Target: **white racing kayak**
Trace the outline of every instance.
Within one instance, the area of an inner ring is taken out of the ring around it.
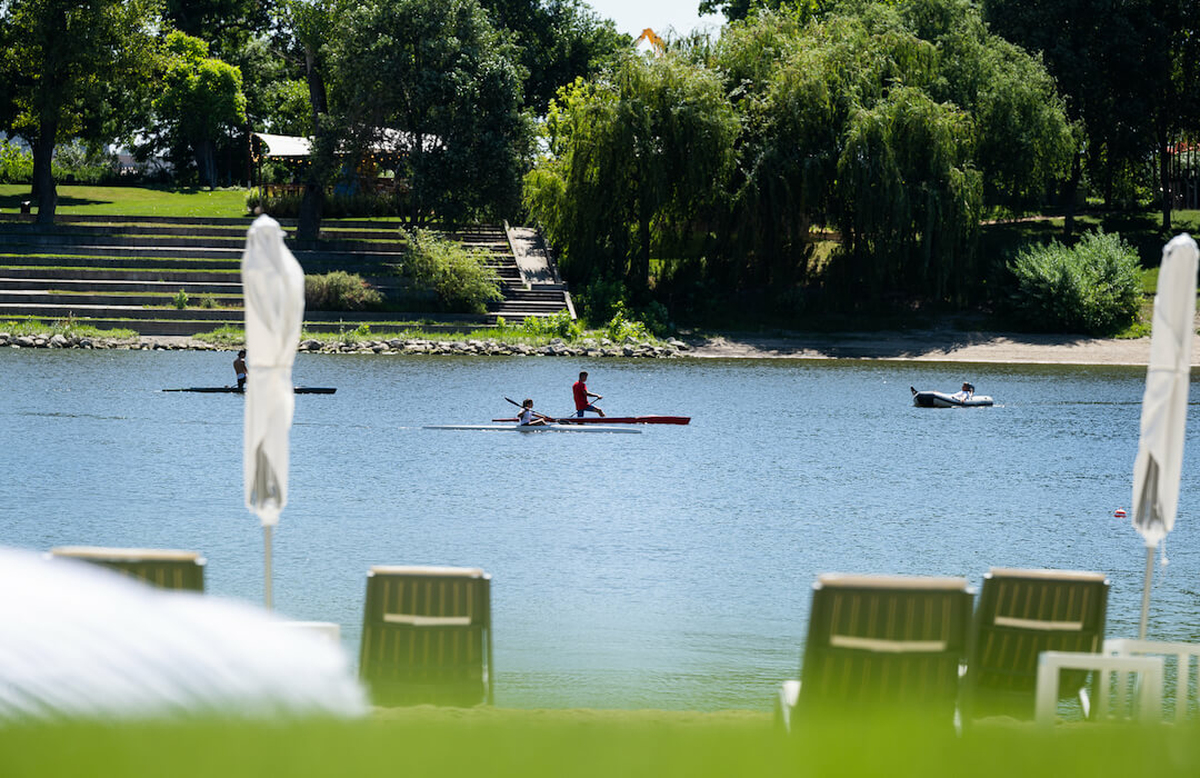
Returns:
[[[511,431],[528,433],[535,432],[572,432],[597,433],[641,434],[641,429],[611,425],[559,425],[555,424],[537,425],[493,424],[495,425],[425,425],[423,429],[474,431]]]

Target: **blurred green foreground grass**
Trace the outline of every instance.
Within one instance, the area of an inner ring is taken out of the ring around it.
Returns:
[[[21,725],[0,727],[0,773],[7,778],[33,776],[169,776],[173,778],[262,776],[453,776],[622,778],[626,776],[831,776],[1031,778],[1041,776],[1200,776],[1200,727],[1077,724],[1042,732],[1027,724],[984,724],[957,738],[950,728],[910,721],[884,723],[809,721],[798,735],[786,737],[772,728],[770,717],[759,713],[674,713],[658,711],[523,711],[416,708],[378,712],[369,720],[353,722],[312,721],[279,723],[190,722],[186,723]]]

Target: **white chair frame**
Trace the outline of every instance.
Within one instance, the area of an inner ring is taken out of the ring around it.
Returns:
[[[1136,718],[1142,721],[1156,723],[1162,719],[1163,658],[1155,656],[1115,656],[1091,653],[1046,651],[1039,655],[1036,689],[1035,721],[1039,726],[1052,727],[1056,717],[1060,673],[1062,669],[1085,670],[1103,673],[1098,684],[1105,696],[1096,700],[1101,715],[1108,716],[1111,701],[1106,694],[1111,673],[1118,673],[1118,678],[1125,680],[1117,685],[1123,689],[1130,672],[1141,676],[1137,694]]]

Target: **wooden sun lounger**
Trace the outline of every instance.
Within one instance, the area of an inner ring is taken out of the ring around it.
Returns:
[[[360,656],[360,676],[368,683],[375,703],[385,705],[433,704],[467,706],[493,702],[490,576],[476,568],[375,566],[368,572],[364,622]]]
[[[49,552],[52,557],[78,559],[119,571],[160,588],[200,592],[204,591],[204,571],[206,560],[200,555],[193,552],[175,550],[71,546],[54,548]]]

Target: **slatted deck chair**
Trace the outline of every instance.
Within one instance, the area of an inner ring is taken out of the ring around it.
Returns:
[[[468,706],[493,702],[492,638],[489,575],[477,568],[375,566],[368,571],[364,621],[360,657],[360,675],[367,683],[377,705],[429,704]]]
[[[974,621],[963,701],[964,719],[997,715],[1028,719],[1034,716],[1038,655],[1044,651],[1097,653],[1101,650],[1104,634],[1109,583],[1103,574],[1091,572],[993,568],[984,581]],[[1086,691],[1087,671],[1064,671],[1059,686],[1060,699],[1079,695],[1085,717],[1089,709]]]
[[[180,590],[200,592],[204,591],[204,572],[206,560],[197,553],[177,550],[70,546],[53,548],[49,553],[53,557],[78,559],[119,571],[163,589]]]
[[[857,717],[868,713],[901,714],[919,713],[951,724],[957,700],[960,665],[966,655],[973,597],[965,578],[882,576],[824,574],[815,583],[800,681],[785,682],[776,708],[777,720],[786,729],[806,715],[840,714]]]

